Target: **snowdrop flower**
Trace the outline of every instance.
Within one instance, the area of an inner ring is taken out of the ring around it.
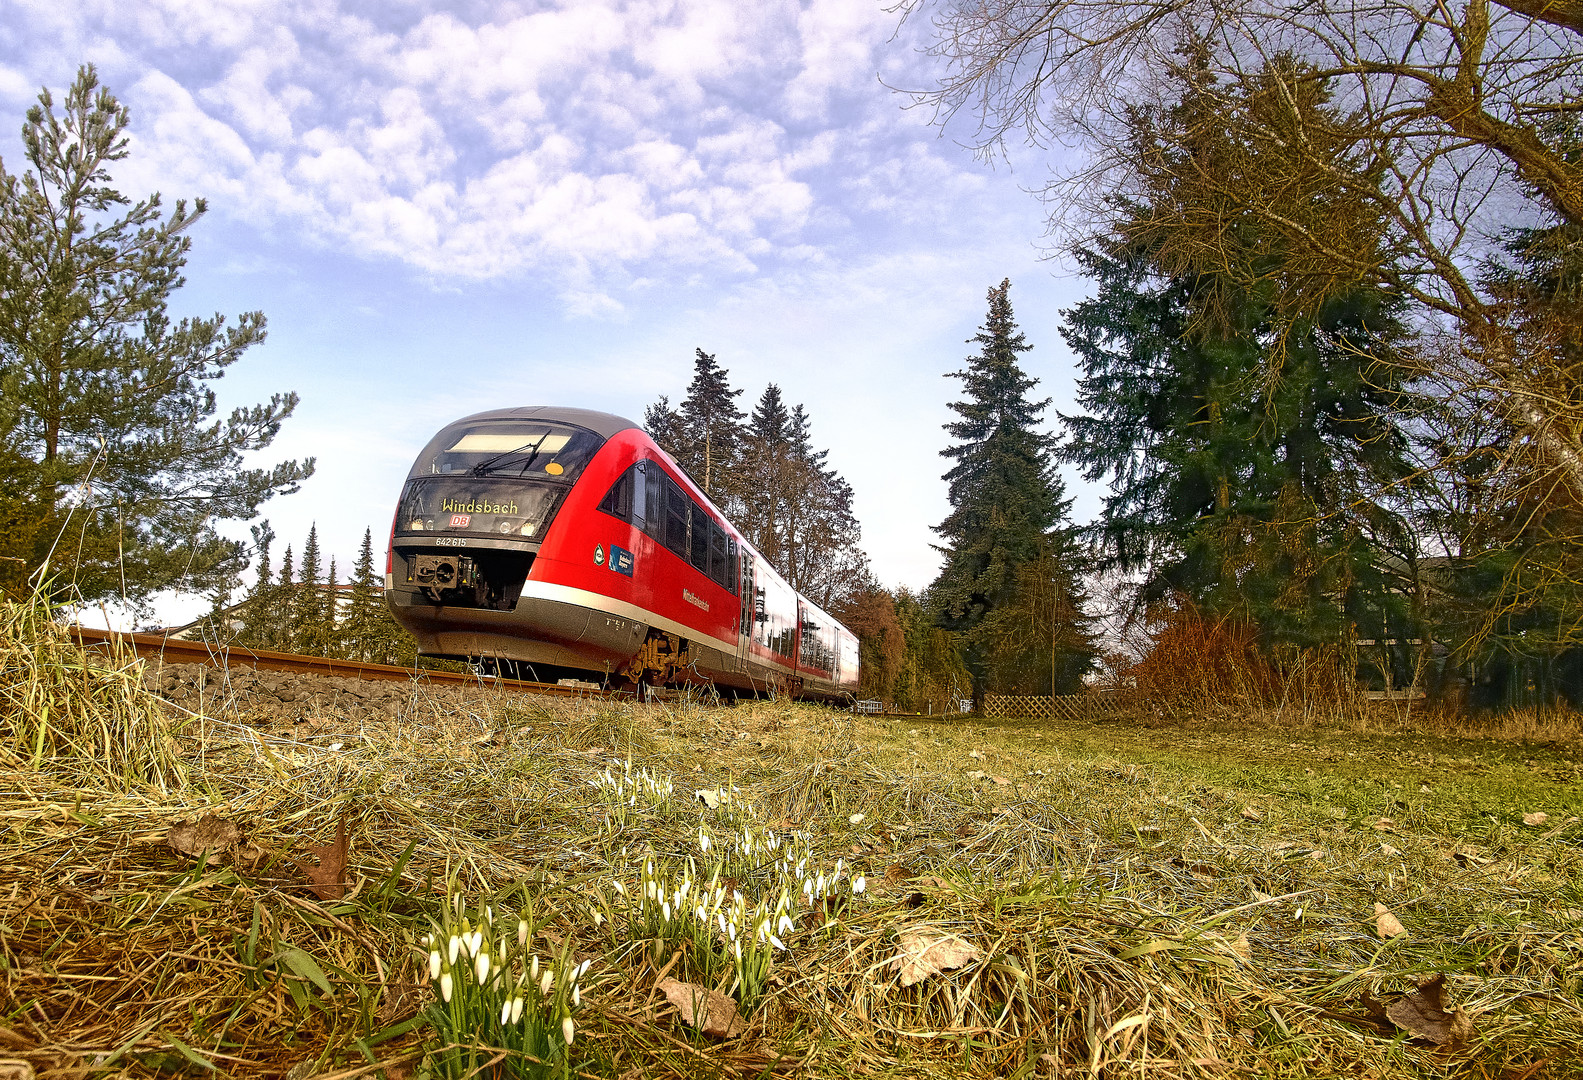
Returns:
[[[493,911],[492,906],[486,906],[485,911],[486,921],[492,924],[493,920]]]
[[[742,959],[742,953],[740,941],[733,941],[733,950],[735,958],[739,964]]]
[[[724,935],[727,931],[727,924],[725,916],[722,912],[717,911],[716,916],[720,931]]]
[[[540,964],[538,956],[534,955],[531,959],[530,974],[530,979],[535,980],[539,979]]]
[[[483,937],[481,931],[475,931],[468,937],[467,944],[470,956],[477,956],[482,945]]]
[[[612,885],[616,892],[624,897],[626,895],[624,887],[622,883],[619,879],[612,880]]]
[[[517,928],[517,938],[519,947],[525,947],[529,930],[526,920],[519,920]]]
[[[699,842],[700,850],[705,853],[709,850],[710,840],[707,833],[702,829],[700,829],[699,836]]]
[[[453,935],[449,940],[448,945],[448,959],[449,965],[454,966],[458,958],[461,945],[461,941],[459,937]]]
[[[782,933],[789,932],[795,928],[795,924],[788,914],[782,913],[778,922],[777,930]]]
[[[669,921],[671,917],[671,907],[668,899],[662,901],[662,911],[664,920]]]
[[[585,960],[573,970],[573,976],[574,980],[581,978],[591,966],[592,960]]]
[[[519,1022],[524,1006],[524,999],[519,996],[513,999],[510,1004],[510,1018],[509,1022],[513,1024]]]
[[[428,964],[431,981],[439,977],[442,964],[442,958],[439,950],[435,950],[429,953]]]
[[[510,1000],[506,1000],[502,1004],[500,1016],[500,1021],[503,1025],[509,1023],[512,1004]]]
[[[481,986],[484,984],[490,969],[490,958],[488,952],[480,952],[477,958],[475,968],[477,980]]]
[[[572,1017],[568,1015],[562,1021],[561,1029],[564,1041],[567,1046],[571,1046],[574,1041],[575,1026]]]
[[[859,875],[852,881],[852,892],[855,894],[862,894],[866,889],[866,877],[863,875]]]
[[[548,969],[544,971],[540,984],[541,994],[547,996],[552,989],[554,980],[553,975],[553,971]]]
[[[572,1001],[574,1006],[580,1006],[580,985],[574,985],[572,995]]]
[[[780,938],[772,934],[769,936],[769,941],[776,949],[784,951],[787,948]]]
[[[448,1003],[451,999],[453,991],[453,977],[450,971],[445,971],[440,978],[440,985],[441,995],[444,1002]]]

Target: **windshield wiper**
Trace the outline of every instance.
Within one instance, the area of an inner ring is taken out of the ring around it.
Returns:
[[[475,465],[470,469],[470,473],[475,476],[485,476],[497,463],[523,453],[531,449],[532,453],[522,465],[520,470],[525,471],[538,456],[539,448],[550,433],[546,432],[534,442],[526,444],[513,450],[496,455]]]

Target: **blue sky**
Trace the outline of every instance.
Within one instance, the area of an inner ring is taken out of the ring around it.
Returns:
[[[564,403],[636,417],[657,394],[682,395],[695,346],[716,354],[749,404],[771,380],[811,412],[816,441],[853,485],[867,549],[882,582],[922,588],[938,568],[930,528],[946,514],[942,426],[958,384],[941,376],[960,365],[992,284],[1011,277],[1013,306],[1034,349],[1026,363],[1059,408],[1069,405],[1075,368],[1055,329],[1085,285],[1042,256],[1043,209],[1025,189],[1043,184],[1051,161],[1041,151],[993,168],[978,161],[886,85],[921,86],[931,75],[917,35],[877,3],[854,0],[743,4],[725,2],[360,4],[307,0],[10,1],[0,35],[0,156],[12,172],[23,166],[16,130],[41,84],[62,91],[81,62],[91,62],[133,112],[132,153],[116,175],[126,193],[208,198],[177,313],[265,311],[270,338],[239,362],[220,386],[227,406],[290,388],[303,398],[269,457],[316,455],[319,473],[299,492],[264,507],[282,540],[298,546],[311,521],[344,568],[368,526],[381,549],[401,477],[427,436],[451,418],[494,405]],[[1092,515],[1098,496],[1079,492],[1078,517]]]

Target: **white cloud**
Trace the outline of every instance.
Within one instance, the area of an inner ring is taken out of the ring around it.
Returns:
[[[701,272],[737,276],[808,264],[856,242],[846,233],[856,214],[911,218],[920,193],[961,183],[960,169],[934,153],[929,136],[873,84],[874,50],[893,18],[881,9],[839,0],[743,5],[727,0],[568,0],[532,13],[387,7],[369,17],[326,0],[223,0],[207,5],[157,0],[125,5],[95,0],[72,13],[30,2],[24,35],[54,51],[116,49],[115,70],[103,74],[134,105],[137,152],[123,182],[208,195],[218,212],[253,223],[293,227],[328,248],[399,260],[439,281],[547,274],[575,316],[618,315],[632,280],[673,281]],[[22,57],[1,56],[0,96],[36,77]]]

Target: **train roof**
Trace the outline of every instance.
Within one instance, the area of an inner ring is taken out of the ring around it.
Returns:
[[[523,406],[493,409],[467,416],[446,425],[447,429],[462,424],[492,420],[517,419],[563,422],[584,428],[606,439],[612,438],[619,433],[640,426],[627,419],[600,411],[558,406]]]

